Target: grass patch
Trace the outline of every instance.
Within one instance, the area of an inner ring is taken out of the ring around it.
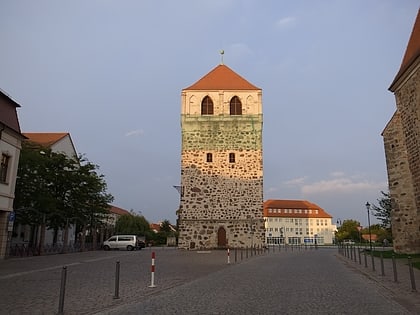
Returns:
[[[420,254],[400,254],[396,253],[392,250],[381,250],[377,251],[373,250],[373,256],[378,257],[382,256],[385,259],[391,259],[393,255],[397,259],[408,259],[408,257],[411,257],[413,262],[415,261],[420,263]],[[370,251],[369,249],[365,249],[366,252],[370,253]]]

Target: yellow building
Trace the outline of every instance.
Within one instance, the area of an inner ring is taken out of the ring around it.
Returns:
[[[321,245],[333,243],[336,227],[332,222],[332,216],[330,215],[317,205],[305,200],[268,200],[264,202],[264,216],[266,236],[266,241],[267,245],[292,244]]]

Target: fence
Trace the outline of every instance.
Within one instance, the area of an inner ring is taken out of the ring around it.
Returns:
[[[404,290],[413,292],[417,292],[416,284],[416,280],[420,275],[420,271],[414,268],[413,265],[414,260],[409,255],[405,258],[398,258],[394,255],[390,258],[385,258],[384,256],[385,248],[373,248],[372,250],[353,245],[343,244],[338,244],[338,253],[342,256],[353,262],[355,266],[371,275],[375,276],[380,280],[395,282],[394,283]]]

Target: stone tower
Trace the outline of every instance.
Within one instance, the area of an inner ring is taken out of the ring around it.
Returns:
[[[394,250],[400,253],[420,253],[420,9],[419,11],[406,50],[400,69],[389,89],[395,95],[397,110],[382,133],[384,144],[388,177],[388,182],[391,199],[392,209],[391,220],[392,226]]]
[[[188,249],[233,248],[241,248],[264,245],[263,204],[263,168],[262,135],[263,120],[262,109],[262,90],[247,81],[225,65],[220,64],[194,84],[182,90],[181,105],[182,150],[181,155],[181,201],[178,216],[179,238],[178,247]]]

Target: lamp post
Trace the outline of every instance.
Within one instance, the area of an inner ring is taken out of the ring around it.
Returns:
[[[366,204],[366,205],[368,216],[368,224],[369,238],[370,250],[372,254],[372,246],[371,233],[370,216],[370,205],[368,201]]]
[[[375,263],[372,248],[371,232],[370,219],[370,205],[368,201],[366,204],[366,206],[368,214],[368,226],[369,236],[370,248],[370,252],[372,264],[372,269],[375,270]]]

